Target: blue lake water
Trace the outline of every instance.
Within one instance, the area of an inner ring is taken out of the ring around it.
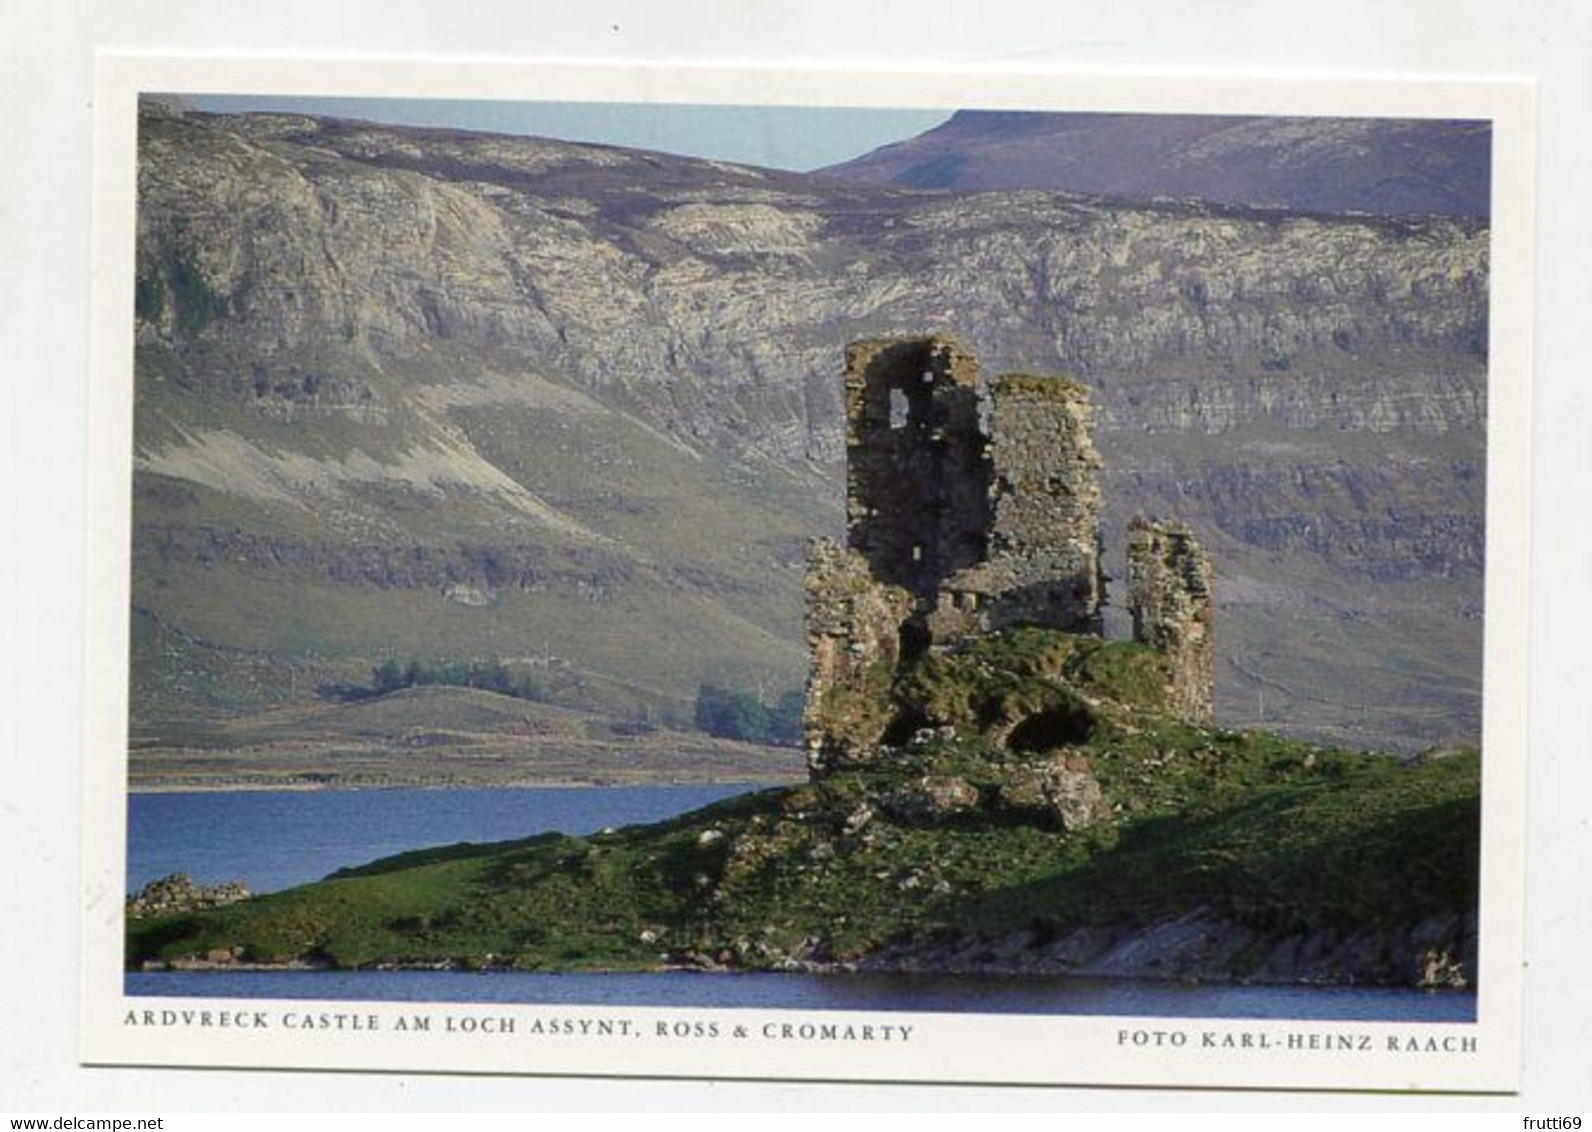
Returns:
[[[205,971],[201,972],[130,972],[124,977],[127,994],[180,997],[781,1008],[1323,1020],[1467,1022],[1475,1020],[1475,994],[1394,989],[1199,985],[1054,977],[668,972],[660,973],[554,974],[531,972]],[[551,830],[578,833],[667,818],[749,788],[723,784],[690,786],[364,790],[308,792],[244,791],[131,795],[129,802],[128,889],[177,871],[207,883],[241,879],[259,893],[316,880],[334,870],[420,847],[513,839]]]
[[[575,834],[667,818],[754,787],[733,784],[628,787],[584,787],[195,792],[130,794],[127,882],[129,894],[153,880],[181,871],[200,884],[241,880],[255,893],[275,891],[321,879],[333,871],[411,850],[459,843],[513,840],[553,830]]]
[[[1047,1014],[1348,1021],[1474,1022],[1474,994],[1418,991],[1393,988],[1331,988],[1207,985],[1054,977],[668,972],[656,973],[554,974],[529,972],[203,971],[127,973],[125,987],[129,995],[201,997],[617,1006]]]

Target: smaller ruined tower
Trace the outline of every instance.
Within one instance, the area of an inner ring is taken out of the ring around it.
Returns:
[[[1164,652],[1170,669],[1170,694],[1174,711],[1194,723],[1209,724],[1213,719],[1214,641],[1211,628],[1212,570],[1209,558],[1183,523],[1136,518],[1129,524],[1127,553],[1128,607],[1132,618],[1134,640]]]

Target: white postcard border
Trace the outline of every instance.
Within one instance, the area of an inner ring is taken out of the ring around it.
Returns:
[[[1529,551],[1534,87],[1524,80],[1332,75],[1089,72],[1012,68],[869,69],[580,64],[548,60],[104,54],[97,61],[89,489],[82,1021],[80,1053],[85,1063],[555,1074],[1508,1092],[1518,1087],[1524,874]],[[1452,1025],[1098,1017],[610,1008],[128,998],[122,988],[131,519],[133,301],[137,98],[140,92],[273,94],[727,104],[989,108],[1491,119],[1493,127],[1482,858],[1478,1022]],[[912,1028],[905,1041],[803,1037],[803,1026]],[[374,1018],[375,1029],[304,1029],[285,1020],[290,1013]],[[629,1023],[626,1033],[534,1035],[535,1027],[572,1021]],[[696,1023],[719,1036],[660,1037],[677,1023]],[[394,1030],[408,1016],[430,1016],[430,1031]],[[486,1019],[513,1019],[513,1034],[482,1029]],[[1408,1050],[1411,1038],[1442,1048]]]

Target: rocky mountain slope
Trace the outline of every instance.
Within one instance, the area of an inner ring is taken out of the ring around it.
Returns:
[[[1048,191],[920,192],[586,145],[278,116],[175,115],[148,107],[140,133],[133,706],[137,727],[304,698],[390,657],[495,657],[539,669],[555,701],[614,713],[689,718],[691,692],[705,679],[775,695],[803,679],[800,582],[804,538],[840,526],[841,347],[859,336],[948,331],[970,342],[992,371],[1068,372],[1094,387],[1110,546],[1131,511],[1176,512],[1196,529],[1218,567],[1218,719],[1272,724],[1319,737],[1405,747],[1474,737],[1479,718],[1488,232],[1478,220],[1334,218],[1181,203],[1134,206]]]
[[[1332,213],[1355,212],[1377,215],[1432,214],[1486,218],[1489,214],[1490,128],[1486,122],[1400,119],[1312,119],[1246,116],[962,111],[934,130],[825,170],[836,178],[914,188],[969,190],[1050,188],[1148,201],[1160,198],[1190,198],[1239,205]]]

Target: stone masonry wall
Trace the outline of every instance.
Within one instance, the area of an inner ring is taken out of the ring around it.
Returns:
[[[1212,721],[1212,691],[1214,675],[1214,641],[1211,628],[1212,570],[1209,558],[1183,523],[1136,518],[1130,523],[1127,553],[1129,600],[1135,641],[1159,649],[1166,655],[1171,675],[1170,689],[1174,710],[1192,722],[1207,724]]]
[[[901,588],[876,582],[863,555],[826,538],[810,542],[805,584],[807,639],[811,663],[804,717],[804,736],[812,770],[823,770],[826,761],[864,761],[881,736],[889,720],[869,707],[889,680],[900,657],[901,629],[913,606],[911,595]]]
[[[1087,389],[1063,378],[1007,375],[992,379],[989,389],[989,450],[993,472],[990,492],[992,513],[987,562],[978,573],[986,610],[981,628],[992,630],[1016,624],[1037,625],[1075,633],[1099,634],[1104,583],[1100,562],[1100,459],[1090,437],[1090,407]]]
[[[984,560],[989,526],[989,468],[978,418],[977,363],[965,347],[946,337],[861,341],[848,347],[845,379],[847,467],[847,543],[866,559],[876,580],[903,587],[920,599],[929,599],[950,574]]]

